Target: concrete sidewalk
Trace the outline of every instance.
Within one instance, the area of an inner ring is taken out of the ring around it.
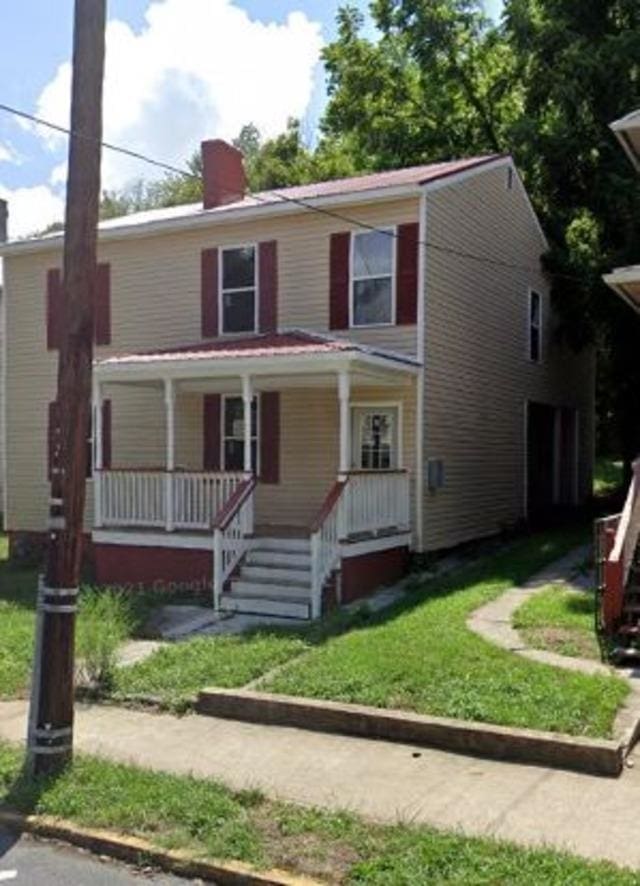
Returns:
[[[412,746],[194,716],[177,718],[170,715],[131,711],[113,707],[81,706],[77,708],[77,747],[81,751],[158,770],[217,778],[233,788],[259,788],[272,796],[299,803],[354,811],[378,821],[426,823],[444,829],[458,829],[470,835],[491,835],[529,845],[549,845],[592,858],[604,858],[625,865],[640,867],[640,821],[633,813],[640,796],[640,771],[632,767],[616,780],[541,768],[477,759]],[[22,702],[0,703],[0,738],[21,742],[26,730],[26,704]]]

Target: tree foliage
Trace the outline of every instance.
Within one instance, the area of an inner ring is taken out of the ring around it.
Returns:
[[[488,20],[480,0],[372,0],[369,11],[376,29],[375,39],[364,37],[362,13],[349,4],[339,10],[336,39],[323,50],[329,98],[315,146],[305,139],[299,121],[291,120],[284,133],[265,141],[253,123],[243,127],[235,142],[245,155],[250,189],[261,190],[369,171],[487,153],[513,153],[552,245],[545,264],[552,275],[554,296],[562,321],[560,333],[576,348],[595,341],[600,351],[599,410],[602,431],[614,436],[626,455],[640,448],[640,362],[636,360],[640,321],[600,281],[603,271],[640,260],[640,192],[637,177],[609,129],[610,121],[640,106],[640,2],[634,0],[506,0],[501,22]],[[199,157],[190,160],[191,179],[174,175],[149,185],[138,184],[120,194],[105,194],[104,215],[201,200]]]

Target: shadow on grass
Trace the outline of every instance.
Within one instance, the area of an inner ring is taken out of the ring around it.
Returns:
[[[38,814],[41,797],[48,791],[64,773],[35,776],[26,755],[25,755],[19,772],[6,792],[0,777],[0,809],[13,813],[25,815]],[[0,832],[0,860],[19,842],[23,832],[4,830]]]

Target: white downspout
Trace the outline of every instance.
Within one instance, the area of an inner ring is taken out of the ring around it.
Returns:
[[[416,344],[417,359],[422,368],[417,377],[416,386],[415,474],[415,553],[422,553],[425,547],[424,540],[424,471],[425,450],[424,440],[425,402],[425,373],[426,329],[425,325],[426,311],[425,303],[426,299],[427,267],[426,251],[427,227],[427,195],[424,188],[420,196],[419,209],[418,286]]]

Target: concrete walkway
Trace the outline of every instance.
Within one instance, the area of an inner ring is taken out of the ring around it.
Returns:
[[[637,669],[616,668],[598,661],[562,655],[551,651],[530,648],[513,625],[513,619],[516,612],[527,600],[550,585],[561,585],[571,587],[578,568],[584,561],[590,550],[586,546],[574,550],[539,573],[530,581],[519,587],[511,588],[499,597],[474,611],[467,620],[467,627],[486,640],[511,652],[541,663],[589,674],[614,675],[628,679],[630,692],[623,707],[619,710],[613,725],[613,738],[631,737],[640,718],[640,674]]]
[[[621,864],[640,867],[640,818],[633,814],[640,796],[640,768],[628,769],[619,780],[478,759],[405,745],[192,716],[182,718],[110,707],[77,706],[77,746],[80,751],[153,769],[219,779],[233,788],[259,788],[270,795],[298,803],[350,810],[380,821],[425,823],[444,829],[459,829],[471,835],[492,835],[528,845],[550,845],[592,858],[605,858]],[[22,702],[0,703],[0,738],[21,742],[26,730],[26,704]]]

